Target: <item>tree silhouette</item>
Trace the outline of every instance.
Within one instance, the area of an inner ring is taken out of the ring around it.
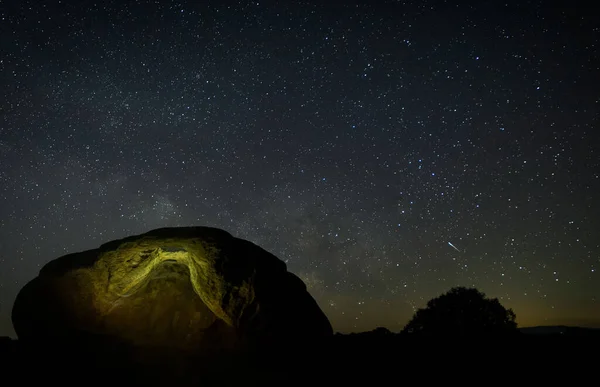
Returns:
[[[516,315],[511,309],[504,308],[496,298],[492,299],[486,298],[484,294],[474,288],[454,287],[446,293],[429,301],[426,308],[418,310],[402,331],[402,333],[433,335],[453,335],[504,334],[517,332]]]

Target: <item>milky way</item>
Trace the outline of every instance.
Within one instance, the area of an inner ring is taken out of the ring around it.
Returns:
[[[397,332],[426,301],[457,285],[473,286],[514,309],[520,325],[562,324],[600,326],[600,154],[598,74],[600,34],[594,12],[583,8],[543,6],[543,2],[417,2],[345,2],[325,7],[322,2],[252,3],[87,1],[21,2],[3,4],[0,32],[0,334],[13,335],[9,313],[17,291],[50,260],[67,253],[94,248],[107,241],[161,227],[200,225],[217,227],[258,244],[281,258],[302,278],[338,331],[359,331],[384,326]],[[448,246],[448,240],[460,247],[461,254]]]

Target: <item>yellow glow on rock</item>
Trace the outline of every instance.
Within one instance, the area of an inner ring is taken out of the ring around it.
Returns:
[[[143,347],[179,348],[188,351],[235,348],[249,341],[260,343],[290,336],[317,337],[333,335],[331,325],[300,279],[288,271],[284,262],[252,243],[232,236],[223,230],[205,227],[159,229],[107,243],[96,249],[66,255],[49,262],[18,294],[13,310],[13,323],[20,338],[45,336],[64,337],[84,332],[110,337]]]
[[[102,308],[106,312],[110,312],[115,302],[122,297],[128,297],[142,288],[161,264],[172,261],[187,267],[189,271],[190,280],[195,292],[214,314],[229,325],[235,326],[241,313],[254,299],[254,295],[252,283],[253,279],[252,275],[238,284],[231,284],[224,281],[222,276],[214,272],[215,266],[214,262],[219,259],[219,250],[208,242],[196,241],[175,238],[167,239],[144,238],[137,241],[124,243],[114,250],[101,253],[93,270],[99,277],[104,284],[108,283],[105,293],[99,298],[109,304],[108,308]],[[228,306],[225,310],[222,305]]]

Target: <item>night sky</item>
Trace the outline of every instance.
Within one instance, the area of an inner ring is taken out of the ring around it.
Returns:
[[[551,8],[542,1],[402,2],[265,2],[75,1],[13,1],[0,4],[0,335],[14,335],[9,317],[16,293],[45,263],[67,253],[95,248],[104,242],[161,227],[202,225],[222,228],[277,255],[303,280],[338,332],[361,331],[383,326],[398,332],[420,306],[454,286],[474,286],[516,312],[519,326],[563,324],[600,327],[600,31],[596,13],[571,1]]]

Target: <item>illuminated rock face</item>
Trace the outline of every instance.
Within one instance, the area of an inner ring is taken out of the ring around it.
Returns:
[[[107,243],[96,249],[63,256],[45,265],[37,277],[25,286],[18,295],[13,308],[13,325],[20,339],[63,339],[83,332],[112,338],[137,347],[165,347],[195,351],[237,348],[250,342],[258,345],[292,339],[319,338],[332,335],[331,325],[299,278],[288,272],[284,262],[251,242],[236,238],[222,230],[203,227],[157,229],[144,234]]]

